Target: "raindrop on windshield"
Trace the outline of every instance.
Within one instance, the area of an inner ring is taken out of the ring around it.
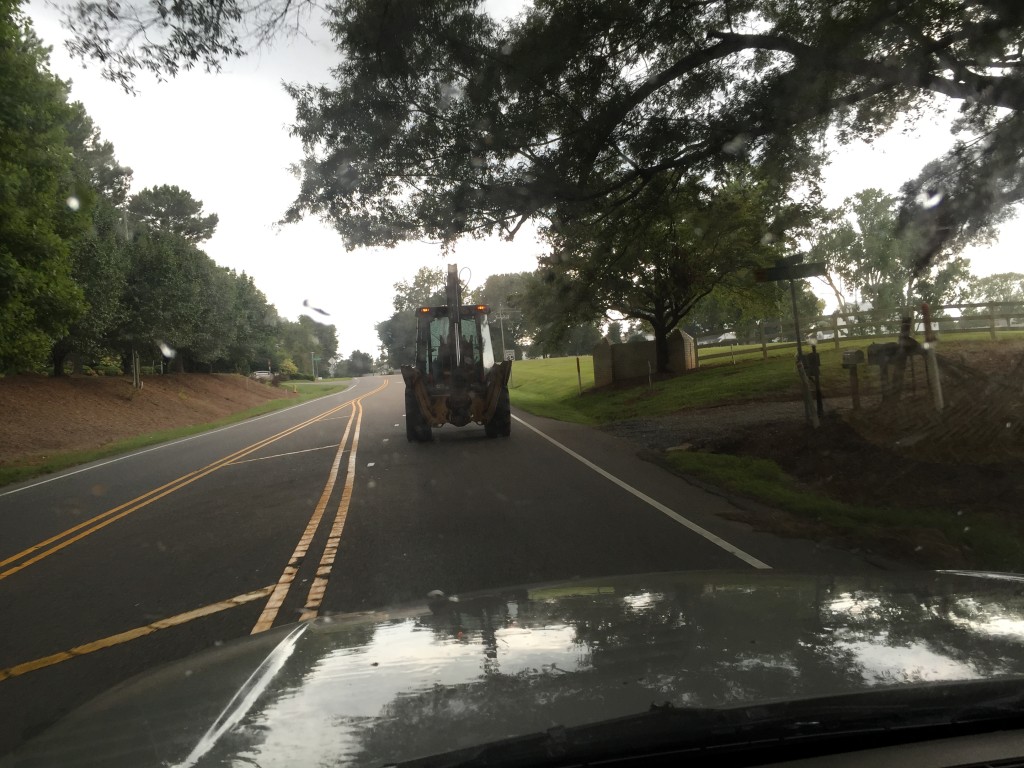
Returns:
[[[748,138],[746,134],[740,133],[721,146],[724,153],[732,155],[739,155],[744,149],[748,142]]]
[[[766,232],[761,239],[761,244],[766,246],[772,244],[775,240],[775,236],[770,232]]]
[[[79,199],[75,196],[69,196],[66,201],[66,204],[69,209],[73,211],[78,211],[81,205]]]
[[[176,350],[164,342],[160,341],[162,342],[158,342],[158,346],[163,356],[167,358],[172,359],[176,356]]]
[[[924,208],[932,208],[939,204],[944,199],[944,193],[941,189],[927,188],[920,191],[915,199],[917,203]]]

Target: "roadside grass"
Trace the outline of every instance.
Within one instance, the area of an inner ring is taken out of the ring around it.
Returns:
[[[594,382],[592,356],[580,356],[580,377],[577,376],[576,357],[538,359],[514,362],[509,387],[511,404],[536,415],[565,421],[588,424],[596,423],[593,419],[578,410],[579,392],[579,378],[582,378],[583,392],[593,388]]]
[[[580,396],[574,357],[522,361],[514,363],[510,391],[512,405],[540,416],[584,424],[598,424],[641,416],[660,416],[686,408],[710,406],[761,399],[799,396],[799,388],[792,357],[787,356],[739,363],[732,365],[703,368],[669,380],[642,381],[636,385],[593,390],[593,365],[591,357],[580,357],[584,391]],[[828,365],[823,353],[823,369]]]
[[[38,459],[15,463],[0,467],[0,487],[90,462],[215,429],[279,410],[340,391],[346,387],[348,379],[337,379],[330,382],[290,382],[281,386],[292,389],[298,396],[268,401],[249,409],[231,414],[213,422],[169,429],[116,441],[96,449],[63,452]]]
[[[972,513],[967,517],[951,510],[875,507],[850,504],[830,498],[808,488],[787,474],[774,461],[746,456],[683,451],[668,453],[658,460],[677,473],[699,479],[726,490],[764,503],[795,516],[805,527],[804,534],[823,527],[849,541],[870,547],[902,540],[903,546],[894,549],[912,549],[919,560],[942,567],[942,552],[930,551],[940,549],[943,542],[968,555],[971,567],[1018,572],[1024,570],[1024,529],[1007,530],[1007,520],[995,516]],[[928,530],[939,532],[940,537],[921,535]]]
[[[688,408],[709,407],[764,400],[799,400],[801,392],[795,366],[796,349],[778,350],[766,360],[761,358],[760,347],[756,346],[756,355],[707,366],[670,379],[655,380],[649,385],[646,379],[629,386],[625,385],[593,390],[593,357],[580,356],[583,392],[580,396],[574,357],[518,361],[514,363],[510,391],[512,405],[539,416],[590,425],[643,416],[656,417]],[[864,349],[871,342],[895,341],[891,339],[842,340],[838,351],[832,342],[824,342],[817,347],[821,360],[821,386],[825,398],[850,396],[850,372],[842,367],[842,352],[847,349]],[[1024,333],[1002,332],[994,343],[986,331],[951,335],[939,340],[940,352],[954,353],[963,346],[995,345],[1024,338]],[[858,372],[861,396],[869,396],[878,392],[880,384],[878,367],[861,365]],[[923,360],[911,358],[909,377],[924,387]]]

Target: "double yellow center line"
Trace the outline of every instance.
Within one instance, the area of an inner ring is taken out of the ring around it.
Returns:
[[[188,473],[48,538],[0,561],[0,580],[5,579],[150,504],[175,492],[271,444],[332,415],[349,406],[353,401],[349,401],[215,461],[199,469]]]
[[[262,613],[251,633],[256,634],[272,627],[290,590],[300,567],[307,555],[314,536],[319,527],[336,484],[341,462],[351,432],[352,438],[344,486],[332,526],[312,584],[299,618],[303,620],[315,618],[322,603],[347,517],[354,486],[359,436],[363,410],[361,401],[388,385],[386,380],[381,386],[352,401],[353,413],[339,444],[328,479],[317,505]]]

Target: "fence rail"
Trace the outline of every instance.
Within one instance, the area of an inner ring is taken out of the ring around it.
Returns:
[[[987,332],[993,341],[1001,335],[1024,333],[1024,303],[989,302],[940,305],[933,308],[931,322],[933,330],[941,336],[970,333]],[[837,351],[843,342],[896,338],[905,312],[899,309],[880,309],[831,314],[801,321],[801,327],[809,330],[804,336],[804,344],[813,341],[820,345],[831,343]],[[727,351],[709,352],[704,350],[724,348],[724,344],[698,345],[697,361],[699,366],[708,361],[730,359],[734,364],[737,357],[747,358],[758,354],[766,361],[770,353],[798,348],[792,330],[776,319],[758,322],[754,334],[745,334],[746,342],[733,341]],[[924,317],[918,306],[909,312],[913,333],[924,333]]]

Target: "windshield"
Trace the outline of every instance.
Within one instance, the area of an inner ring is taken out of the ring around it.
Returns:
[[[232,745],[261,709],[257,683],[313,684],[318,667],[290,668],[304,641],[291,625],[369,612],[414,611],[344,647],[390,658],[404,671],[431,657],[423,684],[516,691],[531,669],[498,663],[512,646],[538,664],[593,671],[595,658],[674,653],[657,642],[664,628],[691,633],[672,664],[690,674],[647,684],[634,703],[716,706],[793,696],[793,682],[822,655],[842,669],[812,695],[878,684],[895,687],[1016,676],[1017,604],[971,598],[971,578],[950,587],[938,571],[1022,573],[1024,277],[1016,255],[1024,181],[1023,17],[1013,3],[604,0],[338,0],[290,3],[5,0],[0,20],[0,619],[0,756],[14,751],[96,696],[143,672],[272,633],[293,639],[197,706],[211,743]],[[466,655],[457,635],[423,645],[419,610],[465,595],[505,590],[604,600],[572,585],[596,578],[617,594],[615,609],[637,620],[626,641],[582,618],[546,631],[538,600],[507,600],[460,629],[486,652]],[[806,573],[816,585],[850,577],[897,580],[906,570],[927,574],[890,607],[885,584],[814,595],[814,622],[838,635],[822,645],[788,629],[805,608],[771,578]],[[699,572],[700,612],[649,589],[622,593],[615,578]],[[864,614],[915,612],[915,628],[839,632]],[[780,638],[770,652],[739,653],[735,634],[765,624]],[[723,696],[687,701],[686,682],[721,675]],[[338,717],[388,717],[397,704],[381,696],[369,711],[324,707]],[[472,703],[456,697],[439,711],[456,722]],[[518,610],[533,615],[528,633],[511,640]],[[549,704],[573,701],[552,682]],[[882,679],[865,681],[873,653]],[[687,653],[715,646],[728,658]]]

